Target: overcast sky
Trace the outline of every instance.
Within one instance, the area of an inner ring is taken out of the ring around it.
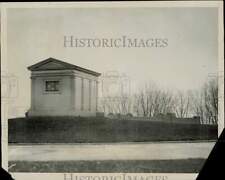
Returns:
[[[15,103],[20,106],[30,106],[30,73],[26,67],[43,60],[52,57],[83,67],[103,73],[114,70],[129,76],[134,87],[138,87],[151,80],[155,82],[160,86],[172,89],[180,90],[199,89],[205,81],[209,73],[216,73],[218,64],[217,17],[217,8],[109,8],[105,9],[101,8],[91,8],[93,9],[82,8],[56,9],[50,8],[34,9],[9,9],[7,15],[7,56],[9,72],[17,76],[19,83],[19,95]],[[63,39],[65,35],[72,35],[78,38],[117,38],[124,35],[133,38],[168,38],[168,46],[165,48],[66,48],[63,45]]]

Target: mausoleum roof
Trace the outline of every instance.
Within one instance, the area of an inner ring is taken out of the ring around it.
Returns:
[[[53,70],[70,70],[68,69],[80,71],[82,72],[96,76],[100,76],[101,74],[97,72],[84,68],[78,66],[65,62],[62,61],[51,57],[47,59],[37,63],[28,67],[28,70],[32,71],[36,71]]]

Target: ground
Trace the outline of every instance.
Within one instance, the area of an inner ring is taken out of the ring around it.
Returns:
[[[17,172],[79,172],[140,172],[138,173],[145,172],[187,172],[198,172],[216,142],[166,142],[160,143],[153,142],[151,143],[133,143],[91,144],[53,144],[31,145],[9,145],[9,170]]]
[[[166,123],[146,121],[130,120],[114,120],[103,118],[61,117],[44,117],[35,119],[23,118],[9,119],[9,132],[8,130],[9,143],[23,143],[27,144],[38,143],[99,143],[122,142],[141,142],[164,141],[196,140],[217,140],[217,125],[185,124]]]
[[[44,162],[32,161],[33,162],[25,161],[9,161],[9,168],[11,165],[10,172],[59,172],[57,173],[64,172],[70,172],[74,173],[78,172],[95,173],[125,173],[198,173],[202,167],[205,161],[204,159],[181,159],[179,160],[149,160],[151,161],[145,160],[118,160],[114,161],[110,160],[100,161],[53,161],[55,162],[49,161]]]
[[[48,117],[42,118],[18,118],[9,120],[9,171],[14,172],[120,172],[141,173],[146,172],[151,173],[192,173],[199,172],[205,160],[208,156],[217,138],[217,125],[180,124],[156,122],[127,120],[112,120],[104,118],[60,117],[62,118]]]

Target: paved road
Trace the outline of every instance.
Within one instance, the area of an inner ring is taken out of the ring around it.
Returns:
[[[207,158],[215,143],[213,142],[178,143],[174,142],[167,143],[141,143],[119,144],[73,144],[65,145],[67,144],[43,145],[9,145],[9,160],[15,160],[38,161],[51,161],[74,160],[156,160],[177,159],[200,158]]]

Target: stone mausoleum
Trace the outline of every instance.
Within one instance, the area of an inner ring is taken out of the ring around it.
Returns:
[[[71,64],[53,58],[49,58],[45,60],[33,65],[28,67],[31,72],[31,106],[27,114],[29,117],[38,116],[96,116],[97,109],[98,87],[98,78],[100,75],[100,73],[90,70]]]

